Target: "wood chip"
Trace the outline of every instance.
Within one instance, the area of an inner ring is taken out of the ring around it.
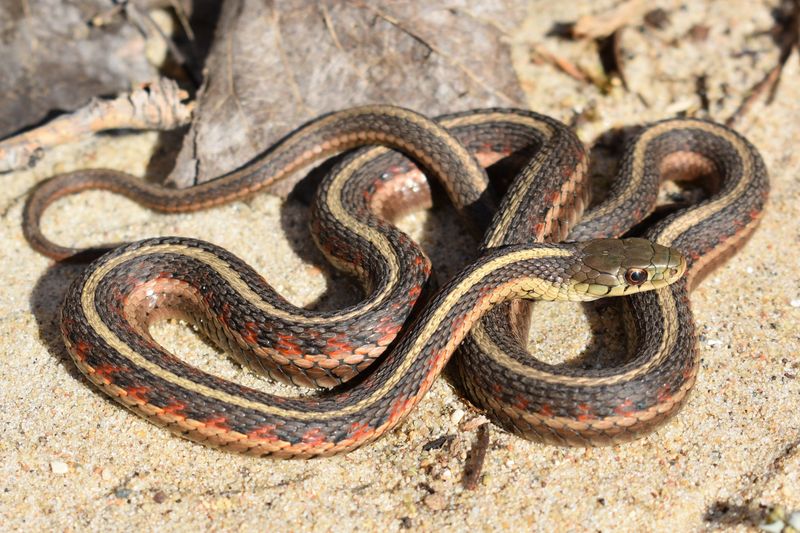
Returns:
[[[595,39],[608,36],[623,26],[639,19],[643,16],[647,7],[647,3],[643,0],[630,0],[620,4],[615,8],[598,15],[583,16],[578,19],[573,27],[572,32],[574,38]]]

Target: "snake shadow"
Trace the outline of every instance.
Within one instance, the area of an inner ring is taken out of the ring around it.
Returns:
[[[60,310],[68,289],[75,279],[79,278],[88,265],[88,261],[65,261],[52,264],[47,269],[37,280],[30,297],[31,310],[37,326],[39,339],[49,351],[74,379],[88,382],[75,365],[66,349],[61,335],[60,324]]]

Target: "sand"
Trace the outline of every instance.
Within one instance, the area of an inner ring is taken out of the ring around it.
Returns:
[[[22,237],[19,223],[25,193],[39,180],[68,169],[105,166],[157,177],[147,163],[159,142],[157,133],[110,135],[51,151],[35,169],[4,176],[0,200],[0,272],[0,338],[0,529],[37,530],[131,529],[302,530],[644,530],[753,529],[771,513],[785,517],[800,506],[800,284],[796,270],[800,262],[800,152],[796,151],[800,116],[800,63],[796,54],[789,60],[773,102],[767,107],[761,98],[736,127],[760,149],[771,175],[772,194],[762,225],[744,249],[711,276],[690,296],[698,329],[701,371],[690,401],[677,417],[647,437],[624,445],[592,449],[559,447],[524,441],[491,425],[485,464],[476,488],[468,491],[461,483],[467,454],[476,438],[475,419],[481,416],[441,379],[403,426],[372,445],[345,456],[311,461],[278,461],[235,456],[178,439],[126,411],[88,386],[68,357],[58,335],[57,318],[61,295],[81,268],[56,265],[32,251]],[[510,36],[517,68],[531,108],[568,121],[581,114],[576,131],[589,146],[607,130],[700,110],[695,80],[705,74],[711,115],[722,120],[734,111],[752,84],[774,65],[778,52],[768,34],[774,2],[736,0],[729,2],[658,3],[671,12],[671,25],[661,30],[631,26],[625,34],[627,89],[615,85],[604,91],[529,60],[532,42],[597,71],[589,45],[544,36],[553,23],[600,10],[612,2],[534,2],[518,33]],[[106,193],[86,193],[59,202],[47,214],[44,231],[58,242],[85,244],[167,235],[196,236],[227,247],[259,270],[292,302],[331,308],[355,300],[345,279],[326,270],[305,229],[307,211],[302,202],[263,195],[206,212],[179,216],[157,215]],[[558,358],[574,357],[592,338],[581,307],[565,304],[537,310],[536,355]],[[158,326],[156,334],[164,344],[207,371],[259,388],[283,390],[235,366],[180,323]],[[461,238],[452,212],[446,210],[409,216],[402,224],[440,261],[467,256],[471,242]],[[709,26],[707,40],[694,42],[686,36],[696,23]]]

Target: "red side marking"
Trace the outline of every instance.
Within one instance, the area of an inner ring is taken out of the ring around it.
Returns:
[[[370,436],[374,432],[374,428],[370,427],[367,423],[355,422],[351,424],[350,429],[348,433],[348,437],[354,440],[359,441],[364,439]]]
[[[415,302],[421,293],[422,291],[421,287],[417,285],[413,287],[409,290],[408,295],[411,300]]]
[[[582,421],[586,421],[596,419],[596,416],[592,413],[592,409],[591,405],[587,404],[581,404],[577,406],[581,414],[577,415],[577,420]]]
[[[318,445],[326,442],[326,438],[321,429],[319,428],[314,428],[307,431],[304,434],[302,438],[302,442],[312,445]]]
[[[230,427],[226,423],[228,418],[224,417],[216,417],[207,420],[203,422],[207,428],[208,427],[225,431],[229,431]]]
[[[247,342],[253,345],[258,345],[258,340],[257,335],[259,330],[258,323],[252,322],[246,322],[245,325],[246,333],[243,333],[242,336]]]
[[[621,416],[633,416],[633,402],[629,399],[627,399],[614,409],[615,413]]]
[[[423,272],[427,275],[431,272],[431,263],[423,256],[417,255],[414,259],[414,265],[418,267],[422,265]]]
[[[228,318],[230,314],[230,303],[224,303],[222,307],[222,311],[219,315],[220,322],[226,326],[229,330]]]
[[[116,372],[120,372],[121,368],[108,364],[104,364],[99,366],[95,368],[95,373],[99,376],[106,378],[110,381],[110,374]]]
[[[278,338],[279,340],[275,347],[277,351],[284,355],[302,355],[303,353],[298,344],[294,343],[292,339],[295,338],[291,335],[285,334],[278,334]]]
[[[266,425],[251,431],[247,434],[248,438],[255,440],[260,440],[268,442],[274,442],[280,440],[275,433],[276,426],[271,424],[270,425]]]
[[[343,341],[345,335],[338,332],[335,336],[327,340],[324,351],[330,355],[336,357],[345,356],[353,353],[354,349],[351,345]]]
[[[466,320],[466,316],[462,315],[454,319],[452,325],[452,329],[454,333],[460,331],[463,327],[464,324]]]
[[[163,408],[164,413],[185,418],[185,415],[181,412],[185,409],[186,405],[185,403],[176,401],[174,401],[169,404]]]
[[[410,409],[413,404],[413,399],[408,399],[404,396],[399,396],[393,403],[390,409],[390,414],[389,418],[388,423],[392,424],[400,418]]]
[[[401,325],[393,325],[389,327],[383,327],[379,326],[378,331],[382,333],[385,332],[385,334],[376,341],[379,346],[386,346],[392,342],[400,331],[402,327]]]
[[[500,394],[503,390],[502,386],[498,383],[495,383],[492,385],[492,389],[495,393]]]
[[[447,356],[447,352],[445,349],[441,349],[432,357],[429,359],[428,366],[432,368],[436,368],[440,366],[440,362],[443,358]]]
[[[545,404],[543,405],[542,405],[539,411],[540,414],[545,417],[552,417],[554,413],[550,405],[549,404]]]
[[[91,350],[91,345],[84,341],[78,341],[74,346],[73,351],[76,358],[77,359],[82,362],[85,361],[87,353]]]
[[[147,403],[148,401],[145,395],[149,392],[150,388],[142,386],[144,387],[131,387],[126,389],[127,395],[143,403]]]
[[[527,410],[528,407],[530,403],[529,400],[520,396],[517,396],[515,400],[514,406],[518,409],[523,410]]]

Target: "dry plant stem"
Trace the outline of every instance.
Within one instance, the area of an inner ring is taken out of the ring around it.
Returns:
[[[732,127],[747,113],[755,102],[763,93],[771,91],[776,85],[781,75],[783,64],[778,62],[767,74],[767,75],[754,85],[750,90],[739,106],[729,118],[724,122],[727,126]]]
[[[173,80],[163,79],[144,85],[134,91],[111,100],[92,99],[87,105],[72,113],[61,116],[39,127],[0,142],[0,173],[34,166],[48,148],[61,144],[75,141],[95,132],[114,129],[128,129],[143,130],[147,129],[168,130],[190,123],[194,102],[185,103],[181,101],[189,96]]]
[[[535,43],[531,48],[531,56],[533,61],[549,64],[577,81],[584,83],[593,83],[592,77],[581,68],[568,60],[549,51],[541,45]]]
[[[780,52],[777,64],[759,81],[752,87],[737,109],[726,121],[726,126],[732,126],[747,113],[757,99],[765,93],[770,93],[765,104],[769,105],[772,101],[776,90],[781,78],[783,68],[795,50],[800,54],[800,0],[790,0],[790,12],[785,23],[777,27],[780,33]]]
[[[477,434],[475,442],[469,453],[462,481],[464,487],[468,490],[472,490],[476,489],[479,483],[489,443],[489,423],[484,423],[477,427]]]

